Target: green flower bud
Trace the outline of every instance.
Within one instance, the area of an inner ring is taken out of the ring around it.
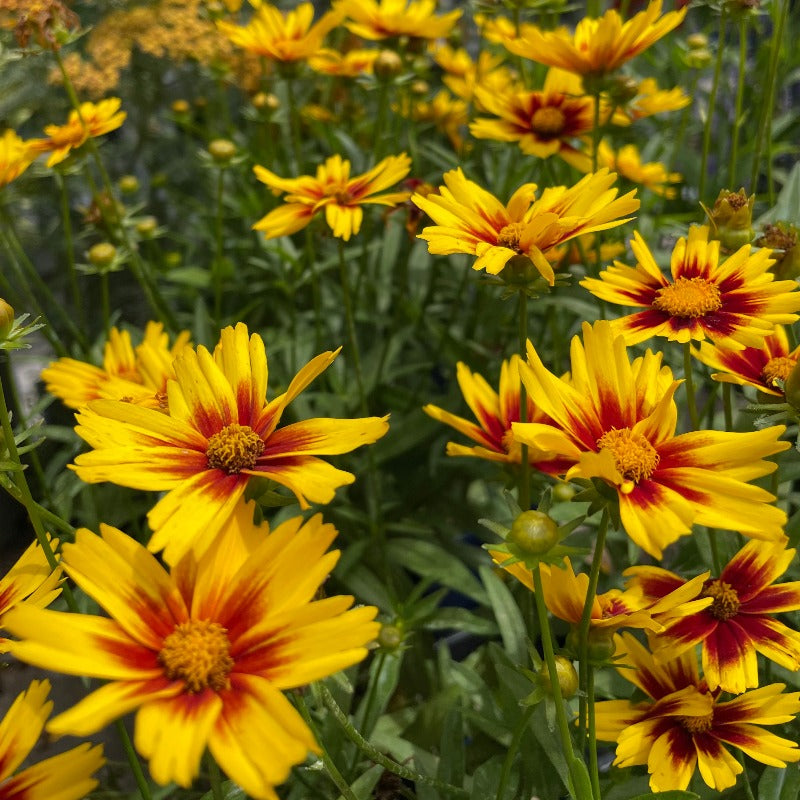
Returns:
[[[385,49],[380,51],[373,64],[373,71],[377,78],[384,80],[388,80],[399,75],[403,68],[403,63],[399,54],[391,50]]]
[[[708,37],[702,33],[695,33],[687,36],[686,43],[690,49],[696,49],[708,48]]]
[[[171,109],[175,115],[184,115],[189,113],[190,107],[189,103],[184,99],[176,99],[171,105]]]
[[[778,279],[793,279],[800,276],[800,247],[798,247],[798,230],[794,225],[782,222],[774,224],[768,224],[764,227],[763,234],[754,242],[758,246],[772,249],[776,262],[772,267],[772,271]]]
[[[236,146],[232,141],[225,139],[214,139],[208,146],[208,151],[216,163],[223,164],[229,162],[236,154],[237,150]]]
[[[124,194],[132,194],[138,191],[140,185],[138,178],[134,175],[125,175],[120,178],[118,184],[120,191]]]
[[[139,220],[136,225],[136,232],[141,236],[147,238],[153,235],[157,228],[158,223],[155,217],[151,216],[146,216]]]
[[[521,513],[513,522],[506,540],[513,543],[524,553],[534,555],[541,555],[547,552],[559,542],[560,537],[557,524],[553,519],[543,512],[532,510]]]
[[[689,68],[696,69],[702,69],[706,67],[711,63],[713,56],[711,52],[708,48],[698,48],[688,51],[684,56],[684,61]]]
[[[755,201],[755,194],[749,196],[742,187],[738,192],[732,192],[726,189],[721,190],[709,215],[712,228],[711,238],[719,240],[726,251],[734,251],[751,242],[754,237],[754,231],[752,227],[752,214]]]
[[[90,263],[94,266],[100,268],[110,267],[116,257],[117,251],[113,244],[107,242],[103,242],[94,245],[89,250],[87,255]]]
[[[570,484],[564,481],[558,481],[553,487],[552,494],[553,492],[553,500],[558,503],[571,501],[577,490]]]
[[[404,639],[403,631],[397,626],[389,624],[385,624],[381,628],[378,635],[377,640],[378,645],[386,649],[395,649],[401,645]]]
[[[4,300],[5,299],[0,298],[0,340],[5,340],[12,328],[14,322],[15,314],[13,307]]]
[[[588,643],[588,657],[593,662],[605,662],[613,656],[615,651],[614,634],[614,629],[609,627],[590,627],[587,635]],[[571,653],[577,656],[580,654],[580,643],[578,626],[573,626],[567,637],[566,644]]]
[[[568,700],[575,696],[577,692],[579,684],[578,674],[574,667],[573,662],[564,656],[556,655],[555,660],[557,678],[562,698]],[[542,688],[551,696],[553,695],[553,689],[550,674],[545,663],[543,665],[539,674]]]

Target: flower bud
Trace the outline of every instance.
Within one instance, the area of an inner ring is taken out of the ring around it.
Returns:
[[[216,139],[208,144],[208,151],[216,163],[223,164],[228,162],[236,155],[237,149],[235,144],[231,141],[227,139]]]
[[[551,548],[557,544],[560,538],[558,527],[555,521],[545,513],[534,510],[529,510],[521,513],[513,522],[506,540],[513,543],[524,553],[534,555],[541,555],[548,552]]]
[[[632,100],[639,92],[639,84],[634,78],[624,75],[616,75],[607,85],[607,91],[613,105],[620,106],[624,106]]]
[[[736,192],[732,192],[726,189],[721,190],[709,215],[712,226],[711,238],[719,240],[723,248],[728,251],[734,251],[751,242],[754,236],[754,231],[752,227],[752,214],[755,201],[755,194],[748,196],[743,188]]]
[[[135,228],[137,233],[144,238],[148,238],[154,234],[158,225],[156,218],[152,216],[146,216],[139,220],[136,224]]]
[[[111,266],[116,256],[117,252],[116,248],[110,243],[106,242],[102,242],[92,246],[89,250],[87,255],[90,263],[94,266],[100,268],[105,268]]]
[[[796,409],[800,410],[800,361],[798,361],[789,373],[784,384],[784,390],[786,401]]]
[[[280,104],[278,97],[271,93],[259,92],[252,97],[251,102],[256,109],[271,112],[277,110]]]
[[[587,647],[589,659],[593,662],[605,662],[613,656],[615,651],[614,634],[614,629],[610,627],[590,627],[587,636]],[[571,653],[578,656],[580,652],[579,627],[573,625],[567,637],[566,644]]]
[[[412,93],[419,96],[426,95],[430,89],[430,85],[425,81],[420,79],[421,80],[416,80],[412,83],[410,88]]]
[[[711,63],[713,56],[711,52],[708,48],[698,48],[690,50],[684,54],[684,60],[687,66],[692,69],[703,69]]]
[[[378,634],[377,641],[378,645],[383,648],[393,650],[400,646],[404,639],[402,630],[397,626],[389,624],[383,624]]]
[[[697,32],[689,35],[686,40],[687,46],[692,49],[700,49],[708,47],[708,38],[705,34]]]
[[[554,502],[560,503],[569,501],[572,499],[576,492],[575,488],[570,484],[564,481],[558,481],[553,487],[552,493]]]
[[[15,314],[13,307],[4,300],[5,299],[0,298],[0,340],[5,340],[12,328],[14,322]]]
[[[180,115],[184,115],[188,113],[190,109],[189,103],[184,99],[178,99],[173,101],[171,105],[171,109],[174,114]]]
[[[573,662],[564,656],[556,655],[555,660],[557,678],[562,698],[568,700],[575,696],[577,692],[579,684],[578,674],[574,667]],[[552,697],[553,692],[550,674],[545,663],[543,665],[539,674],[542,688]]]
[[[397,76],[402,71],[403,65],[401,57],[394,51],[386,49],[380,51],[373,64],[373,72],[380,80],[387,80]]]
[[[132,194],[138,191],[140,185],[138,178],[134,175],[125,175],[120,178],[118,184],[120,191],[124,194]]]
[[[774,275],[779,279],[794,279],[800,276],[800,247],[798,247],[798,229],[793,225],[782,222],[765,225],[762,235],[754,242],[758,246],[772,249],[776,262],[771,268]]]

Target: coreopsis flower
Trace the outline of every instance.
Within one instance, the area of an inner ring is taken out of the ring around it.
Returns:
[[[552,31],[543,31],[535,26],[528,26],[514,40],[502,42],[510,52],[546,65],[563,69],[584,76],[603,76],[615,71],[624,63],[638,55],[681,23],[686,13],[686,8],[661,15],[662,0],[651,0],[647,8],[624,23],[618,11],[610,9],[600,18],[583,18],[572,33],[563,27]]]
[[[51,686],[48,680],[34,681],[13,702],[0,723],[0,796],[5,800],[80,800],[98,786],[98,781],[91,776],[104,765],[103,746],[86,743],[32,765],[14,774],[18,767],[29,755],[40,736],[54,703],[47,700]]]
[[[264,2],[259,4],[253,16],[244,27],[224,20],[217,20],[218,29],[236,45],[251,53],[279,62],[304,61],[318,52],[326,35],[342,22],[342,14],[334,10],[327,12],[313,25],[314,7],[311,2],[302,2],[295,8],[285,13],[272,4]]]
[[[63,125],[47,125],[44,130],[47,138],[31,140],[30,145],[36,152],[51,152],[47,162],[48,167],[54,166],[66,159],[72,149],[77,149],[90,138],[95,138],[119,128],[126,118],[126,112],[120,110],[121,100],[117,98],[108,98],[97,103],[87,102],[80,104],[79,109],[70,111],[67,122]]]
[[[764,248],[754,250],[747,243],[720,264],[720,241],[709,241],[709,227],[692,226],[687,239],[680,238],[671,254],[671,281],[664,276],[640,234],[636,232],[630,246],[638,261],[634,269],[618,261],[600,274],[599,279],[587,278],[580,283],[596,296],[608,302],[646,309],[613,321],[614,330],[625,335],[626,344],[633,345],[654,336],[662,336],[682,343],[707,339],[730,348],[759,347],[777,324],[790,324],[797,320],[800,307],[800,294],[796,281],[776,281],[769,268],[773,263],[770,250]]]
[[[462,13],[459,9],[440,15],[435,14],[436,0],[338,0],[334,4],[334,9],[346,15],[347,20],[344,24],[353,33],[365,39],[375,41],[393,37],[404,36],[421,39],[438,39],[447,37]]]
[[[518,41],[530,31],[534,33],[537,29],[535,25],[522,21],[517,24],[514,20],[498,15],[489,16],[482,14],[475,14],[475,21],[480,33],[481,37],[492,43],[506,46],[510,42]]]
[[[760,347],[748,347],[741,350],[735,350],[705,342],[701,343],[699,349],[693,348],[692,353],[700,361],[716,371],[710,375],[716,381],[753,387],[762,392],[779,397],[785,396],[782,385],[800,357],[800,346],[790,350],[788,339],[784,327],[777,324],[773,333],[765,337]]]
[[[30,142],[22,139],[11,129],[7,129],[0,138],[0,188],[9,184],[23,173],[38,155],[37,151],[31,147]]]
[[[618,125],[628,125],[640,119],[660,113],[678,110],[690,105],[691,99],[680,86],[666,91],[659,88],[656,80],[652,78],[647,78],[640,81],[633,98],[620,107],[616,109],[611,121]]]
[[[374,63],[380,52],[376,50],[355,49],[342,53],[338,51],[329,49],[321,49],[308,59],[309,65],[313,70],[322,74],[339,77],[356,77],[360,75],[372,73]]]
[[[464,100],[452,97],[447,90],[442,89],[429,101],[422,101],[414,104],[411,109],[411,116],[418,121],[432,122],[438,130],[447,136],[452,146],[456,151],[460,151],[463,145],[463,138],[461,131],[468,123],[468,113],[467,104]]]
[[[255,475],[270,479],[294,492],[302,508],[332,501],[337,488],[354,482],[354,475],[336,468],[317,456],[347,453],[384,435],[388,428],[387,418],[339,419],[317,418],[277,427],[287,406],[333,362],[339,351],[321,353],[301,369],[283,393],[267,402],[267,358],[263,340],[242,323],[224,329],[213,355],[204,347],[186,348],[173,362],[176,379],[168,383],[168,413],[113,400],[93,400],[76,415],[76,431],[94,450],[78,456],[72,466],[82,480],[92,483],[106,481],[136,489],[168,492],[147,515],[154,533],[148,545],[154,553],[163,549],[166,562],[174,564],[191,548],[201,553],[209,546]]]
[[[494,390],[481,375],[474,373],[462,362],[457,363],[457,381],[466,402],[475,417],[477,424],[431,404],[425,405],[422,410],[433,418],[453,428],[475,442],[477,446],[470,447],[452,442],[447,443],[447,456],[471,456],[507,464],[519,464],[521,457],[521,448],[513,438],[511,429],[512,423],[520,421],[520,386],[519,369],[520,357],[514,353],[511,358],[502,362],[500,374],[498,391]],[[526,419],[532,421],[543,421],[547,418],[538,410],[528,397]],[[529,448],[529,460],[534,463],[547,457],[547,453]]]
[[[778,584],[774,582],[790,567],[796,551],[785,547],[785,541],[769,542],[750,541],[731,560],[717,578],[706,580],[701,595],[714,601],[706,608],[674,621],[650,643],[657,660],[670,659],[701,643],[703,672],[709,688],[737,694],[759,685],[756,653],[760,653],[789,670],[794,671],[800,669],[800,634],[775,618],[776,614],[800,609],[800,581]],[[686,580],[671,572],[657,567],[632,567],[626,572],[645,596],[654,600],[684,585]]]
[[[726,702],[719,702],[719,692],[710,692],[704,680],[699,679],[696,658],[691,650],[664,664],[655,662],[653,657],[630,633],[616,635],[619,674],[647,695],[644,701],[612,700],[595,703],[597,739],[617,742],[615,767],[647,765],[651,791],[686,790],[697,767],[704,782],[719,792],[734,786],[743,768],[724,745],[734,746],[756,761],[778,767],[800,760],[800,751],[795,742],[781,738],[760,726],[789,723],[800,710],[800,692],[783,694],[784,684],[773,684],[748,692]]]
[[[442,81],[454,95],[469,103],[474,101],[475,88],[479,85],[490,91],[497,93],[510,89],[514,81],[512,73],[508,68],[501,66],[502,59],[485,50],[480,51],[475,62],[465,48],[454,49],[443,43],[432,49],[432,55],[437,64],[445,71]]]
[[[624,590],[615,589],[595,594],[592,603],[590,627],[616,630],[623,627],[660,631],[664,630],[663,622],[695,613],[709,603],[708,599],[696,599],[702,588],[708,573],[675,587],[675,591],[654,597],[648,596],[637,587],[628,587]],[[543,563],[539,566],[545,603],[550,612],[558,618],[577,626],[581,621],[589,585],[589,576],[584,573],[575,574],[570,560],[564,557],[563,568]],[[535,592],[532,572],[520,561],[506,565],[502,562],[509,560],[505,554],[490,551],[494,561],[505,569],[530,590]]]
[[[585,236],[578,237],[561,246],[553,248],[548,252],[547,257],[557,270],[571,265],[582,264],[597,264],[597,249],[595,243],[595,238],[592,233]],[[618,241],[602,242],[600,246],[600,262],[604,263],[612,260],[625,252],[626,248],[622,242]]]
[[[549,187],[536,199],[537,184],[529,183],[518,188],[505,206],[493,195],[465,177],[459,167],[444,174],[445,185],[439,188],[439,194],[413,195],[411,200],[437,224],[423,229],[419,237],[427,241],[430,252],[436,254],[468,253],[477,256],[472,268],[497,275],[514,256],[525,255],[550,285],[554,285],[554,271],[547,257],[548,251],[577,236],[618,226],[628,221],[624,216],[636,211],[640,205],[633,191],[617,199],[617,188],[612,188],[617,176],[604,169],[586,176],[572,187]]]
[[[332,156],[317,168],[315,176],[306,175],[293,179],[280,177],[260,165],[254,167],[255,176],[277,193],[286,193],[284,205],[275,209],[253,225],[254,229],[263,232],[268,239],[291,234],[307,226],[313,217],[324,210],[327,225],[332,229],[333,235],[346,241],[360,230],[363,214],[362,205],[369,204],[394,206],[405,201],[409,196],[408,192],[379,193],[403,179],[410,170],[411,160],[404,152],[399,155],[387,157],[366,173],[354,177],[350,176],[351,163],[339,155]]]
[[[378,630],[375,607],[351,608],[353,597],[334,596],[314,601],[315,594],[339,558],[339,551],[325,552],[337,533],[317,515],[305,523],[296,517],[269,534],[252,530],[252,508],[240,507],[232,524],[244,530],[247,546],[229,546],[227,530],[203,558],[190,553],[169,572],[137,541],[111,526],[101,525],[101,537],[85,529],[78,530],[74,543],[63,547],[63,562],[69,575],[109,616],[91,616],[17,607],[7,623],[19,640],[12,647],[15,656],[38,667],[110,681],[49,722],[49,733],[85,735],[130,712],[136,710],[134,738],[137,750],[147,759],[155,782],[191,786],[206,746],[222,769],[250,796],[259,800],[277,800],[273,786],[285,780],[291,767],[319,749],[310,730],[282,692],[315,681],[362,660]]]
[[[512,432],[517,441],[554,453],[560,464],[556,474],[565,473],[566,478],[600,479],[616,489],[622,526],[634,542],[658,559],[665,547],[691,531],[693,524],[738,531],[750,537],[770,541],[782,540],[786,513],[771,504],[775,498],[770,492],[746,482],[773,472],[777,465],[763,459],[788,448],[790,443],[779,440],[785,426],[775,426],[752,432],[695,431],[676,436],[677,408],[673,396],[679,385],[668,366],[662,366],[662,354],[650,352],[630,362],[623,337],[615,333],[610,322],[600,321],[593,326],[583,323],[583,343],[577,335],[571,342],[571,380],[560,379],[545,368],[534,346],[528,343],[528,363],[520,365],[520,375],[534,404],[553,421],[549,423],[512,423]]]
[[[572,142],[593,130],[595,99],[582,93],[580,79],[573,74],[552,68],[547,73],[542,91],[516,90],[512,88],[501,94],[479,85],[475,87],[475,97],[483,109],[495,115],[498,119],[481,117],[470,123],[470,132],[475,138],[517,143],[524,153],[542,158],[557,155],[584,173],[591,170],[592,160],[587,154],[575,146]]]
[[[61,358],[53,362],[41,372],[47,390],[71,408],[78,409],[91,400],[102,399],[125,400],[135,404],[164,410],[167,403],[166,391],[168,380],[175,377],[172,365],[175,356],[189,345],[190,332],[182,331],[170,348],[168,334],[164,332],[162,323],[152,321],[147,323],[141,344],[134,348],[129,332],[112,327],[105,347],[102,367],[70,358]]]
[[[676,172],[668,172],[664,164],[660,162],[654,162],[642,163],[638,148],[633,144],[623,145],[616,153],[603,139],[598,146],[598,164],[613,170],[626,179],[655,193],[667,198],[673,198],[677,196],[677,190],[668,184],[674,184],[682,181],[682,175]]]
[[[20,603],[24,603],[43,608],[49,605],[60,593],[61,569],[52,570],[42,549],[38,542],[33,542],[0,580],[0,630],[3,625],[3,614]],[[0,653],[8,653],[10,640],[0,635]],[[51,545],[54,551],[58,544],[58,539],[51,540]]]

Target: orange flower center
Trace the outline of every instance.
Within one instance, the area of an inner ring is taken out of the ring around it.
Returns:
[[[252,469],[264,449],[264,442],[252,428],[234,423],[229,425],[210,437],[206,451],[208,467],[214,469],[220,469],[230,474],[238,473],[244,469]]]
[[[761,376],[766,384],[770,386],[775,386],[778,379],[785,381],[796,363],[795,359],[785,356],[780,356],[769,360],[762,370]]]
[[[533,131],[543,137],[554,138],[561,134],[565,126],[565,115],[558,107],[548,106],[537,109],[531,117],[530,126]]]
[[[712,597],[713,601],[707,610],[715,619],[722,621],[727,620],[737,615],[740,607],[740,602],[736,590],[727,583],[720,580],[710,580],[704,587],[700,597]]]
[[[691,734],[705,733],[712,729],[713,725],[713,710],[710,714],[699,716],[679,716],[677,719],[680,725]]]
[[[334,197],[337,203],[341,205],[348,205],[353,201],[354,197],[347,189],[334,192]]]
[[[164,668],[166,676],[171,680],[184,680],[188,691],[195,694],[207,688],[219,691],[230,686],[229,674],[234,665],[234,661],[230,656],[230,642],[227,636],[227,630],[219,623],[206,620],[190,620],[176,626],[174,630],[164,640],[157,659]]]
[[[497,235],[497,246],[505,247],[519,252],[519,243],[524,227],[522,223],[515,222],[506,225],[501,229]]]
[[[703,278],[678,278],[674,283],[660,289],[656,292],[656,296],[652,304],[653,308],[664,312],[674,317],[689,318],[696,318],[704,316],[721,308],[722,303],[719,289],[716,285]]]
[[[655,471],[660,459],[659,454],[645,437],[626,427],[619,429],[613,429],[603,434],[597,441],[598,448],[610,450],[614,458],[616,467],[628,483],[621,486],[623,493],[628,493],[633,490],[634,485],[647,478]]]

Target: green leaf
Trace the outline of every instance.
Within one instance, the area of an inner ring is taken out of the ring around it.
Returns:
[[[373,791],[385,769],[380,765],[374,765],[353,782],[350,787],[352,792],[358,800],[369,800],[373,795]],[[340,795],[337,800],[344,800],[343,795]]]
[[[781,768],[768,766],[764,770],[758,783],[758,800],[795,800],[800,794],[800,771],[793,764],[786,768]]]
[[[377,654],[370,666],[368,686],[364,698],[359,706],[355,720],[356,726],[365,738],[369,739],[378,719],[385,710],[393,695],[398,685],[403,657],[403,650],[390,653],[384,651]]]
[[[479,573],[485,587],[498,624],[505,649],[512,661],[518,664],[526,664],[528,660],[527,653],[527,634],[524,622],[519,608],[510,591],[489,566],[481,566]]]
[[[775,206],[760,217],[754,223],[757,228],[768,224],[783,221],[796,223],[800,221],[799,215],[800,203],[800,163],[796,163],[790,173],[777,198]]]
[[[460,708],[454,707],[445,715],[440,745],[440,758],[438,768],[437,777],[441,780],[456,786],[462,786],[466,767],[466,759],[463,720]]]
[[[475,771],[473,777],[472,791],[469,800],[485,800],[496,797],[503,767],[504,756],[496,756],[483,763]],[[502,800],[511,800],[517,796],[519,777],[518,772],[512,772]]]

